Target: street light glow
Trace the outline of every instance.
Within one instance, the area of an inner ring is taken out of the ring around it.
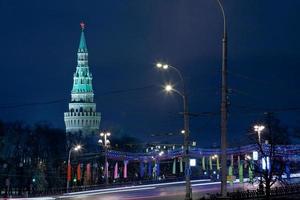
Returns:
[[[159,154],[159,156],[162,156],[164,153],[162,150]]]
[[[165,86],[165,90],[168,92],[172,91],[173,89],[172,85],[169,84]]]
[[[261,125],[256,125],[255,124],[254,129],[256,132],[260,132],[264,130],[265,128],[265,126]]]
[[[100,135],[102,138],[104,135],[104,133],[101,132]]]
[[[81,145],[76,145],[74,149],[75,151],[79,151],[81,149]]]
[[[260,145],[261,142],[261,133],[265,128],[265,126],[261,125],[255,125],[254,127],[254,131],[257,132],[258,136],[258,141]]]
[[[156,66],[158,68],[162,68],[163,66],[163,64],[161,63],[157,63]]]
[[[165,70],[169,68],[169,65],[167,64],[158,62],[156,65],[157,68],[163,68]]]

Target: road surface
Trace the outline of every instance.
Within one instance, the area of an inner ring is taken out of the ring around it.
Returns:
[[[172,183],[166,183],[146,185],[132,186],[126,187],[122,187],[110,189],[104,189],[93,191],[78,192],[66,194],[55,198],[59,198],[57,199],[76,200],[82,199],[89,200],[140,200],[166,200],[170,199],[175,200],[180,200],[184,199],[185,189],[184,182],[174,182]],[[208,193],[216,193],[220,191],[220,182],[211,182],[207,180],[197,180],[192,182],[193,199],[198,199],[202,197]],[[241,188],[247,188],[251,189],[254,187],[246,183],[242,184],[236,183],[232,186],[228,185],[228,191],[232,191],[234,186],[234,189]]]

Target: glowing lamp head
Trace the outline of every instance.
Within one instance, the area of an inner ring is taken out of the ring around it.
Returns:
[[[161,63],[157,63],[156,66],[158,68],[162,68],[163,66],[163,64]]]
[[[168,69],[169,67],[169,65],[165,64],[161,67],[163,67],[163,69]]]
[[[218,155],[216,154],[212,156],[212,159],[217,159],[218,157]]]
[[[74,149],[76,151],[78,151],[82,148],[81,145],[76,145]]]
[[[170,92],[174,89],[173,88],[172,85],[169,84],[165,86],[165,91]]]
[[[107,136],[110,136],[112,134],[109,132],[108,131]]]
[[[169,65],[168,64],[160,63],[160,62],[156,64],[156,67],[161,69],[161,68],[165,70],[169,68]]]
[[[261,125],[256,125],[255,124],[254,129],[256,132],[260,132],[264,130],[265,128],[265,126]]]
[[[100,135],[102,138],[104,135],[104,133],[101,132]]]

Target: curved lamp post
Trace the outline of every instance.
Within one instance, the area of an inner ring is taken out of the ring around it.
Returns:
[[[98,139],[100,140],[98,142],[104,147],[105,153],[105,172],[104,170],[105,176],[105,180],[107,186],[108,184],[108,170],[107,155],[108,148],[110,144],[110,140],[109,142],[108,137],[112,134],[109,132],[101,132],[100,135],[102,139]]]
[[[265,126],[263,125],[254,125],[254,127],[253,127],[255,132],[257,132],[258,136],[258,144],[262,147],[260,148],[264,148],[260,145],[262,145],[261,142],[261,133],[265,128]],[[262,174],[260,174],[260,177],[259,188],[262,188],[263,186],[262,178]],[[260,162],[266,162],[266,160],[263,161],[262,159]]]
[[[220,0],[215,0],[217,1],[222,14],[223,20],[223,28],[222,49],[222,74],[221,95],[221,175],[222,173],[221,180],[221,193],[222,197],[226,197],[227,195],[227,152],[226,154],[227,146],[227,121],[228,103],[228,99],[227,72],[227,28],[226,17],[223,6]]]
[[[67,174],[67,192],[69,191],[69,187],[71,174],[71,160],[70,162],[71,157],[71,153],[74,151],[76,152],[81,150],[82,148],[82,146],[81,145],[77,145],[72,147],[71,147],[68,154],[68,159]]]
[[[161,63],[157,63],[155,67],[166,70],[170,68],[177,72],[181,80],[183,87],[183,93],[177,90],[170,84],[165,85],[165,91],[169,93],[170,92],[174,92],[180,96],[181,96],[183,100],[183,104],[184,128],[184,133],[183,131],[184,137],[184,151],[185,171],[186,191],[185,200],[191,200],[192,198],[192,191],[190,179],[190,173],[189,152],[189,121],[188,104],[188,100],[186,91],[185,84],[183,77],[181,73],[177,68],[170,65]]]

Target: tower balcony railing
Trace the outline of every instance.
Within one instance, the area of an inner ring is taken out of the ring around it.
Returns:
[[[96,112],[65,112],[64,115],[66,117],[81,117],[83,116],[88,117],[101,116],[101,114]]]

